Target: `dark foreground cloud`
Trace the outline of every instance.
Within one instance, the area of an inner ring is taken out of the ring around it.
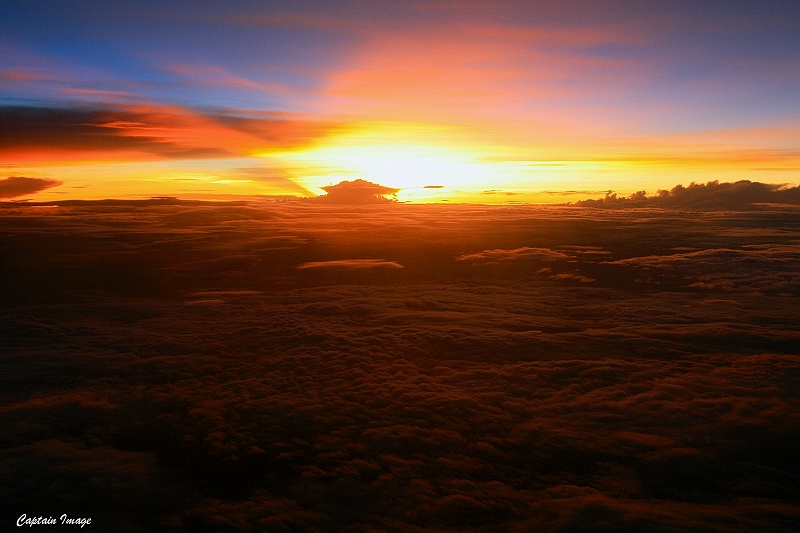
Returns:
[[[63,182],[50,179],[35,178],[16,176],[12,176],[4,179],[0,179],[0,198],[5,198],[29,195],[43,190],[61,185]]]
[[[88,516],[97,531],[703,531],[795,531],[800,515],[800,461],[795,449],[800,435],[800,286],[796,277],[798,232],[795,209],[775,207],[677,217],[665,210],[605,211],[567,207],[415,206],[411,205],[341,206],[303,201],[222,205],[172,202],[0,205],[0,245],[7,255],[0,268],[0,521],[10,529],[19,516]]]
[[[585,207],[617,208],[632,207],[655,207],[705,209],[734,209],[749,208],[758,203],[800,204],[800,186],[791,187],[780,185],[760,183],[743,180],[733,183],[721,183],[714,181],[703,184],[692,183],[687,187],[679,185],[670,190],[659,190],[655,196],[648,196],[645,191],[640,191],[628,197],[619,197],[610,190],[604,198],[579,201],[574,204]]]

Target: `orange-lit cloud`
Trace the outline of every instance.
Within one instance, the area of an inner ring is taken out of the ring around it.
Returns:
[[[591,28],[531,28],[469,24],[441,24],[408,33],[394,32],[372,33],[359,52],[352,57],[349,65],[331,75],[325,92],[332,100],[332,109],[387,118],[412,117],[419,119],[436,117],[469,122],[471,117],[506,119],[523,117],[542,123],[562,123],[579,117],[564,115],[569,112],[560,105],[565,101],[591,97],[594,92],[609,88],[623,75],[630,84],[646,75],[647,66],[630,60],[592,57],[581,50],[588,47],[632,40],[631,34]],[[580,113],[590,105],[590,100],[571,112]]]
[[[13,176],[4,179],[0,179],[0,198],[7,197],[12,197],[29,195],[50,188],[63,184],[58,180]]]
[[[290,117],[285,114],[259,117],[244,117],[224,114],[204,115],[175,107],[138,105],[126,107],[82,108],[51,108],[7,107],[0,109],[1,143],[0,151],[16,161],[81,158],[122,159],[168,158],[173,159],[207,159],[241,157],[271,148],[301,145],[322,134],[332,126],[324,123]]]
[[[137,104],[124,106],[8,107],[0,108],[0,153],[15,174],[32,174],[65,183],[66,187],[44,194],[51,198],[67,196],[89,198],[200,194],[284,194],[304,196],[314,195],[290,174],[260,157],[274,150],[297,149],[317,140],[338,127],[336,123],[283,112],[249,112],[232,109],[201,113],[178,107]]]
[[[545,248],[522,247],[510,250],[502,249],[485,250],[481,252],[462,255],[455,259],[459,261],[484,262],[494,263],[498,262],[524,259],[527,260],[541,260],[546,261],[550,260],[565,259],[568,257],[566,254],[553,250]]]
[[[312,269],[343,269],[347,270],[352,269],[358,270],[369,269],[400,269],[404,266],[394,261],[389,261],[382,259],[342,259],[338,260],[307,262],[297,266],[299,270]]]

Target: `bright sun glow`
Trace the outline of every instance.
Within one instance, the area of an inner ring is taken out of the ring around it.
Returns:
[[[444,201],[478,203],[501,203],[518,202],[557,203],[603,195],[607,189],[595,190],[597,177],[605,183],[614,182],[625,190],[635,191],[642,188],[642,174],[648,174],[652,186],[659,177],[665,186],[670,184],[675,171],[673,167],[662,165],[663,169],[645,168],[636,162],[607,160],[602,154],[591,154],[585,159],[577,159],[569,154],[562,159],[558,151],[533,148],[516,149],[487,142],[457,128],[414,123],[363,122],[321,140],[317,144],[297,150],[253,154],[268,160],[267,166],[276,168],[289,179],[314,194],[324,194],[323,187],[347,180],[361,179],[399,190],[397,200],[415,202],[433,202]]]
[[[433,185],[463,185],[484,179],[482,165],[472,157],[455,149],[438,146],[416,145],[357,145],[355,146],[336,146],[320,148],[304,154],[310,161],[324,167],[333,167],[354,175],[392,187],[405,188],[421,187]]]
[[[265,155],[294,175],[294,179],[311,191],[322,195],[321,187],[342,181],[359,178],[386,186],[401,189],[398,198],[416,199],[435,197],[438,190],[471,189],[483,187],[495,171],[493,164],[481,160],[482,154],[440,129],[416,125],[412,126],[392,127],[371,125],[370,129],[361,128],[327,139],[324,145],[319,145],[300,151],[273,153]]]

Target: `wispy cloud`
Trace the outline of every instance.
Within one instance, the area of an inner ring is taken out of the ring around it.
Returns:
[[[36,156],[45,159],[53,152],[69,160],[71,152],[78,158],[89,152],[95,158],[133,159],[147,157],[181,159],[242,157],[280,147],[301,146],[322,135],[332,126],[326,123],[291,116],[285,113],[245,116],[217,111],[212,114],[204,114],[172,106],[133,105],[125,107],[116,106],[90,107],[0,107],[0,143],[0,153],[15,154],[22,158]]]
[[[561,252],[545,248],[524,247],[513,249],[501,249],[485,250],[480,252],[461,255],[455,259],[459,261],[484,262],[497,262],[517,260],[542,260],[547,261],[567,259],[569,256]]]
[[[174,64],[163,67],[164,72],[179,76],[183,82],[195,86],[206,86],[222,88],[254,90],[269,95],[288,96],[296,94],[296,90],[287,85],[265,80],[258,80],[235,74],[221,66],[213,65]]]

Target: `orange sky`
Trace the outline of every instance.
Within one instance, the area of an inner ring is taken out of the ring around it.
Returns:
[[[800,105],[795,97],[800,81],[796,25],[781,16],[783,7],[730,11],[709,7],[695,12],[678,3],[670,9],[611,3],[603,9],[585,2],[531,7],[519,2],[470,3],[458,9],[446,2],[404,2],[383,13],[356,2],[334,12],[320,4],[295,8],[232,8],[188,14],[188,3],[128,14],[124,33],[117,32],[123,13],[99,10],[91,26],[76,9],[53,7],[54,13],[37,13],[22,6],[9,7],[5,21],[18,20],[0,40],[4,61],[0,75],[0,179],[23,176],[62,183],[15,199],[38,199],[219,195],[318,195],[324,185],[360,178],[398,189],[400,201],[501,202],[560,202],[617,192],[654,191],[692,182],[748,180],[795,184],[800,176]],[[35,29],[24,24],[50,15],[75,23]],[[165,14],[183,32],[179,39],[156,19]],[[80,36],[73,47],[57,47],[57,38]]]

